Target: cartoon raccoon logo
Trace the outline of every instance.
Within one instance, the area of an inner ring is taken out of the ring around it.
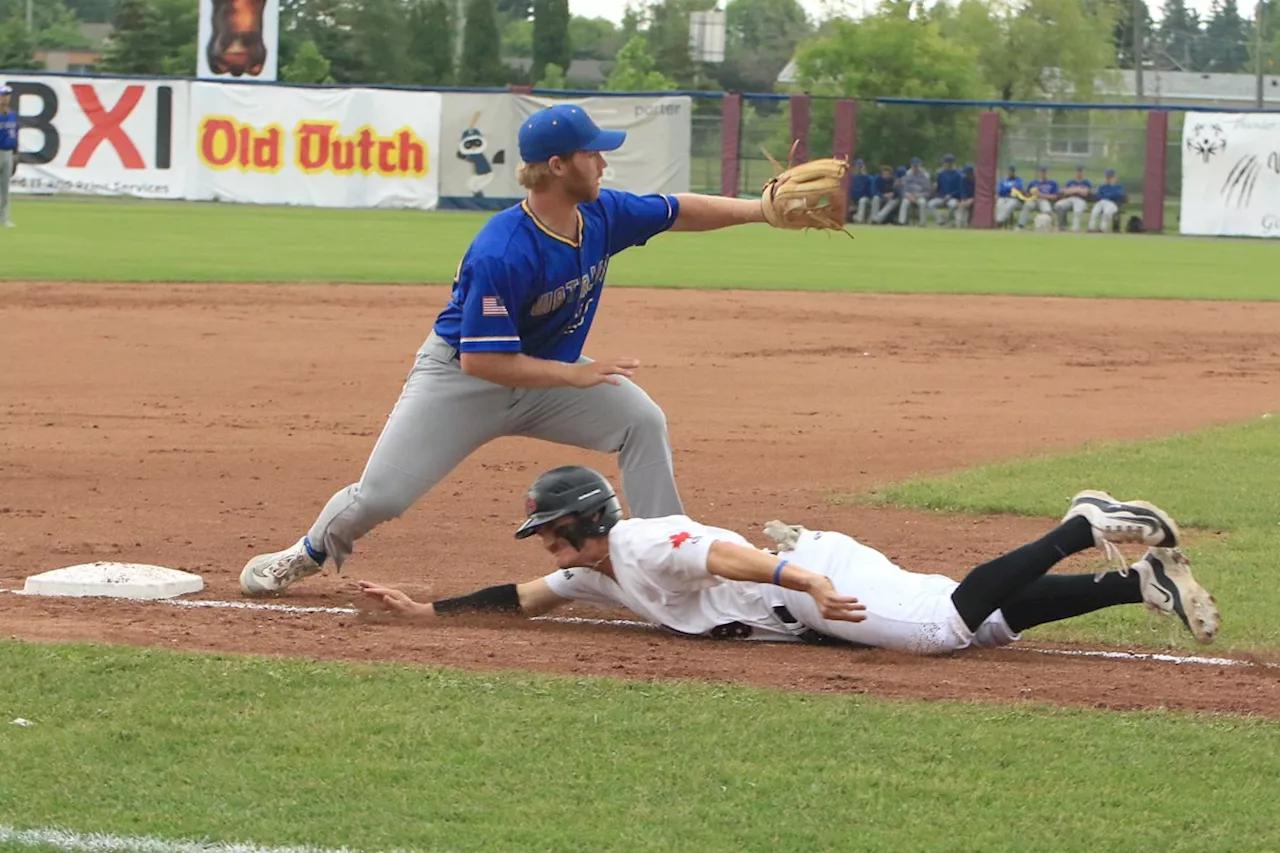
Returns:
[[[1186,142],[1187,149],[1200,155],[1204,163],[1208,163],[1212,157],[1224,151],[1228,145],[1221,126],[1216,124],[1194,124],[1191,137]]]
[[[482,132],[477,126],[481,114],[478,110],[474,115],[469,126],[463,129],[456,154],[458,159],[468,161],[471,165],[473,173],[467,182],[468,189],[475,198],[482,198],[484,190],[494,178],[493,165],[505,165],[505,150],[500,150],[493,155],[492,162],[486,155],[487,141]]]

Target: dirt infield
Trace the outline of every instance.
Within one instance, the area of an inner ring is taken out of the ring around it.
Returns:
[[[840,506],[825,498],[891,480],[1018,454],[1062,450],[1089,439],[1142,438],[1248,418],[1274,407],[1280,356],[1280,304],[1257,304],[615,290],[605,300],[588,352],[642,358],[640,381],[668,413],[682,494],[692,515],[751,533],[773,516],[849,531],[911,569],[955,574],[1043,529],[1042,520],[958,517]],[[249,555],[293,543],[336,488],[356,479],[431,321],[448,295],[442,287],[132,286],[10,284],[0,293],[0,587],[16,587],[37,571],[101,559],[157,563],[204,574],[208,598],[237,598],[236,575]],[[428,662],[481,668],[740,681],[808,689],[910,696],[1027,700],[1118,708],[1161,707],[1250,712],[1280,717],[1280,672],[1272,670],[1048,658],[1010,649],[935,660],[827,649],[681,641],[628,630],[525,623],[411,630],[327,615],[250,613],[0,596],[0,635],[38,640],[95,639],[183,648]],[[284,597],[292,604],[348,605],[352,578],[384,580],[439,594],[536,574],[545,568],[536,546],[510,538],[528,481],[549,465],[585,460],[613,474],[613,458],[512,438],[484,448],[408,514],[365,538],[342,578],[326,573]]]

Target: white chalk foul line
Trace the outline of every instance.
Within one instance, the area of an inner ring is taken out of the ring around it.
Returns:
[[[275,847],[244,843],[165,839],[147,836],[122,836],[98,833],[81,833],[62,828],[50,827],[23,830],[0,824],[0,844],[24,847],[52,847],[59,850],[81,853],[186,853],[358,853],[350,848],[325,848],[310,846],[289,846]]]
[[[1167,663],[1232,667],[1278,669],[1280,664],[1228,658],[1103,650],[1061,649],[1014,646],[1013,650],[1030,653],[1058,656],[1102,658],[1112,660],[1147,661]],[[161,599],[153,602],[178,607],[227,609],[302,614],[356,615],[360,610],[349,607],[312,607],[244,601]],[[594,619],[581,617],[535,617],[534,621],[654,630],[659,627],[651,623],[629,620]],[[0,589],[0,594],[26,594],[19,590]],[[124,599],[104,599],[110,601]]]

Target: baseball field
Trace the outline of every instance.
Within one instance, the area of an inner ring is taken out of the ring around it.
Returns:
[[[675,639],[626,623],[627,613],[571,609],[584,623],[482,619],[418,629],[355,616],[355,580],[385,581],[437,596],[544,573],[545,553],[511,537],[528,483],[546,467],[579,461],[616,475],[614,458],[515,438],[487,445],[401,519],[373,531],[344,569],[300,583],[266,609],[231,608],[246,558],[293,543],[334,489],[356,479],[482,215],[20,199],[0,251],[0,590],[18,589],[29,574],[98,559],[150,563],[201,573],[207,588],[189,606],[0,595],[0,850],[188,851],[681,850],[1237,851],[1274,849],[1280,760],[1280,489],[1280,310],[1276,245],[1259,241],[861,228],[848,237],[775,232],[762,226],[704,235],[666,235],[616,258],[587,354],[641,358],[638,380],[666,410],[683,498],[692,516],[751,536],[771,517],[850,533],[909,569],[962,576],[969,568],[1049,529],[1083,487],[1156,502],[1183,524],[1196,577],[1217,596],[1224,622],[1217,643],[1198,647],[1179,623],[1130,606],[1032,632],[1014,647],[932,659],[845,649]],[[1100,560],[1087,554],[1063,569],[1092,572]]]

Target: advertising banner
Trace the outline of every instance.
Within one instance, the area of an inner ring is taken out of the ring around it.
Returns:
[[[1280,114],[1193,113],[1186,116],[1183,132],[1180,230],[1182,234],[1220,236],[1280,237]]]
[[[190,127],[193,153],[187,198],[261,204],[285,204],[324,207],[384,207],[435,208],[439,198],[439,157],[437,152],[443,102],[439,93],[353,89],[305,89],[228,84],[194,83],[191,88]]]
[[[197,77],[203,79],[243,79],[272,82],[278,80],[278,44],[280,0],[198,0]]]
[[[442,144],[441,205],[448,208],[499,208],[511,205],[526,194],[516,181],[516,168],[519,164],[518,131],[521,122],[538,109],[557,103],[574,103],[584,108],[601,128],[627,130],[629,136],[621,148],[605,155],[608,164],[602,186],[642,193],[688,192],[690,178],[691,122],[692,100],[686,96],[656,97],[598,97],[566,100],[502,94],[482,95],[451,93],[444,95]]]
[[[5,79],[13,87],[19,120],[19,148],[21,163],[10,186],[15,193],[125,195],[147,198],[181,198],[185,188],[186,117],[190,84],[185,81],[144,81],[12,74]]]

